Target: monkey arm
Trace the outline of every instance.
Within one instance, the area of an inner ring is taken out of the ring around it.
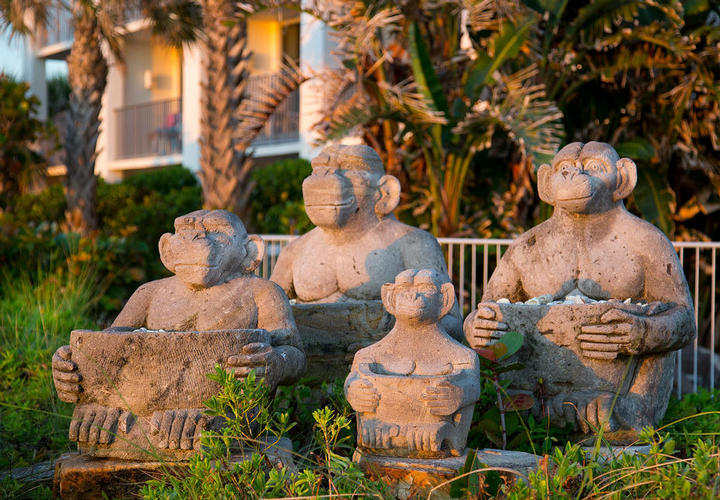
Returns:
[[[125,327],[138,328],[146,326],[148,309],[155,292],[154,281],[141,286],[135,291],[116,318],[110,327]]]
[[[305,369],[306,360],[302,344],[292,313],[289,302],[281,288],[274,283],[257,280],[254,282],[259,284],[260,289],[255,298],[258,312],[258,322],[257,327],[269,331],[273,348],[282,358],[280,365],[282,373],[278,374],[277,380],[283,383],[291,381],[298,377]]]
[[[655,301],[674,305],[670,309],[655,315],[649,315],[646,320],[647,328],[641,352],[653,353],[664,352],[680,348],[690,343],[696,334],[691,295],[681,267],[677,254],[671,244],[662,234],[658,234],[656,245],[657,251],[646,257],[645,268],[645,298],[649,301]]]
[[[516,241],[508,249],[490,278],[486,286],[482,297],[482,301],[496,301],[501,298],[506,298],[513,302],[523,301],[528,299],[523,289],[521,278],[521,274],[514,262]]]
[[[270,280],[279,285],[284,291],[288,298],[296,298],[296,295],[293,284],[293,270],[297,240],[292,242],[281,251],[271,273]]]

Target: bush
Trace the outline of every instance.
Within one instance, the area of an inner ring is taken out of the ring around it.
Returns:
[[[265,234],[301,234],[314,227],[305,213],[302,194],[302,183],[304,178],[311,174],[312,168],[310,162],[304,159],[290,159],[276,162],[264,167],[256,168],[251,175],[255,185],[251,197],[251,206],[253,215],[252,226],[253,230]]]

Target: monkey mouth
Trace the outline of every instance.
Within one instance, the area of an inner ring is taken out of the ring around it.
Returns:
[[[209,270],[218,268],[218,265],[202,264],[176,264],[175,268],[200,268]]]
[[[576,201],[585,200],[590,198],[594,195],[593,194],[590,194],[586,195],[574,197],[558,198],[558,201]]]
[[[353,199],[348,199],[340,202],[322,203],[306,203],[304,206],[314,208],[343,208],[348,207],[353,204]]]

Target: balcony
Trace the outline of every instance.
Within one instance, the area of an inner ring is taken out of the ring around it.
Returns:
[[[299,137],[299,91],[295,90],[288,97],[276,110],[267,122],[260,134],[253,143],[254,146],[262,146],[297,141]],[[261,92],[266,88],[276,88],[279,86],[280,78],[278,74],[270,74],[266,75],[254,76],[249,78],[247,90],[249,94],[257,94]]]
[[[122,107],[115,110],[115,121],[117,133],[117,140],[114,152],[114,159],[119,160],[131,158],[155,156],[167,156],[181,153],[182,147],[182,126],[181,97],[171,99],[161,100]]]

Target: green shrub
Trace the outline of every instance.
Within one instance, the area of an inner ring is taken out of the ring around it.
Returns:
[[[256,232],[267,234],[302,234],[313,227],[306,214],[304,208],[302,193],[302,180],[311,173],[312,169],[310,162],[304,159],[290,159],[276,162],[266,166],[255,169],[251,175],[255,185],[251,195],[251,205],[253,216],[252,226]]]
[[[57,400],[52,380],[51,357],[56,348],[68,342],[70,331],[77,328],[96,328],[90,313],[98,295],[97,275],[86,267],[82,270],[73,270],[65,266],[57,266],[55,271],[48,273],[41,270],[0,277],[0,413],[0,470],[32,464],[55,456],[69,449],[67,432],[72,406]]]

